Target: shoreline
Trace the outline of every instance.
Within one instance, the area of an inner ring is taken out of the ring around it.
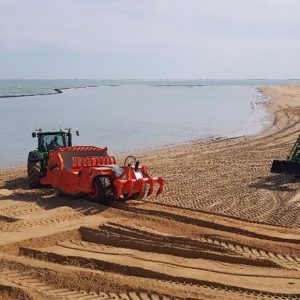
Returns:
[[[278,119],[276,116],[282,106],[288,106],[297,107],[297,100],[291,102],[289,97],[294,97],[287,93],[289,89],[299,88],[299,96],[300,94],[300,84],[296,85],[292,85],[259,87],[255,87],[255,88],[262,98],[267,100],[261,100],[258,104],[262,104],[269,115],[267,118],[270,119],[270,123],[266,125],[261,124],[262,127],[259,133],[254,135],[244,135],[228,137],[222,136],[201,139],[201,138],[159,146],[154,146],[149,148],[133,150],[130,153],[136,156],[144,157],[152,153],[170,151],[179,147],[190,147],[201,144],[203,145],[224,142],[235,141],[240,142],[259,139],[269,135],[275,134],[278,131],[282,130],[288,121],[285,115]],[[2,168],[0,168],[0,173],[19,170],[21,171],[26,169],[26,164],[22,165],[14,165]],[[123,152],[116,156],[117,161],[122,160],[126,156],[127,150],[125,154]],[[285,90],[286,98],[278,95],[282,89]],[[95,87],[93,86],[87,86],[85,87],[75,87],[78,88]],[[54,89],[60,91],[56,93],[62,93],[61,89]],[[65,89],[76,89],[74,88],[62,88]]]
[[[115,151],[114,153],[116,157],[121,157],[126,156],[127,153],[132,153],[137,154],[166,148],[167,149],[181,145],[189,145],[195,143],[202,143],[219,141],[223,140],[240,139],[247,139],[254,138],[259,135],[266,130],[269,126],[269,124],[263,124],[270,118],[267,116],[268,112],[266,108],[266,97],[262,93],[261,88],[257,87],[251,87],[256,93],[250,103],[251,105],[251,111],[249,115],[244,121],[246,123],[248,118],[252,118],[253,117],[259,119],[260,114],[265,114],[265,118],[260,121],[253,131],[259,130],[258,133],[250,133],[246,131],[252,126],[240,126],[241,128],[232,132],[221,135],[217,135],[198,137],[191,137],[178,142],[176,141],[171,142],[164,144],[158,144],[146,147],[133,148],[133,149]],[[0,170],[3,170],[15,168],[26,167],[26,163],[22,162],[21,164],[13,164],[7,165],[3,164],[0,168]],[[62,88],[65,89],[74,89],[90,87],[95,87],[93,86],[83,86],[85,87],[66,88]],[[59,93],[62,93],[62,89],[58,89],[54,89]]]
[[[35,94],[30,94],[26,95],[28,94],[14,95],[6,95],[0,96],[0,99],[15,98],[22,97],[39,96],[54,95],[62,93],[63,92],[59,89],[54,89],[53,88],[54,92],[41,93]]]
[[[270,123],[266,125],[261,124],[261,129],[258,134],[250,135],[228,136],[223,136],[200,138],[189,140],[177,143],[173,143],[159,146],[154,146],[149,148],[132,150],[131,152],[135,155],[144,155],[152,152],[161,151],[167,151],[177,147],[188,147],[197,144],[208,144],[236,140],[234,141],[254,140],[259,139],[268,135],[273,134],[281,130],[285,125],[287,121],[284,115],[282,117],[279,122],[276,118],[276,115],[281,106],[294,107],[299,106],[297,102],[299,100],[290,101],[289,97],[294,97],[293,95],[287,94],[283,97],[278,95],[282,89],[286,90],[285,93],[288,93],[288,89],[295,89],[299,88],[299,96],[300,94],[300,84],[296,85],[283,85],[277,86],[255,87],[255,88],[262,98],[267,100],[258,101],[262,104],[268,114],[267,119],[270,119]],[[0,172],[12,170],[16,169],[21,170],[26,168],[26,164],[22,165],[14,165],[2,168],[0,168]],[[96,86],[85,86],[83,87],[68,88],[54,89],[58,92],[52,94],[62,93],[62,90],[94,87]],[[118,155],[116,155],[117,159],[121,159],[127,155],[122,152]],[[24,97],[22,96],[10,96],[13,97]],[[28,97],[32,95],[24,95]],[[47,94],[39,94],[42,95],[49,95]],[[258,105],[258,102],[254,103]]]
[[[0,95],[0,99],[14,98],[25,97],[43,96],[52,95],[62,94],[64,90],[75,89],[81,89],[86,88],[99,87],[96,85],[87,85],[85,86],[72,87],[56,88],[52,88],[53,92],[40,93],[30,94],[12,95]]]
[[[288,113],[284,113],[285,110],[291,110],[296,109],[300,107],[300,98],[299,100],[300,92],[300,84],[296,85],[288,85],[280,86],[266,87],[262,88],[262,92],[266,97],[270,99],[269,103],[266,104],[266,108],[269,112],[272,117],[273,121],[269,129],[269,133],[275,133],[285,128],[285,127],[289,122],[288,117]]]
[[[196,169],[194,178],[183,169],[184,165],[180,164],[183,178],[181,183],[186,182],[185,176],[191,180],[197,192],[197,199],[202,202],[204,197],[204,203],[198,204],[202,211],[241,218],[253,222],[260,222],[266,224],[300,228],[300,218],[296,217],[300,210],[295,202],[300,196],[299,188],[292,176],[281,176],[270,172],[272,161],[276,159],[285,160],[300,131],[300,85],[276,86],[262,88],[262,94],[270,100],[264,104],[269,112],[272,122],[258,134],[254,136],[244,136],[232,138],[223,138],[218,140],[194,141],[187,144],[180,144],[165,148],[140,152],[142,159],[149,163],[154,162],[156,156],[167,162],[168,156],[179,157],[183,160],[186,155],[191,167]],[[234,202],[244,202],[242,211],[239,211],[239,205],[231,212],[232,206],[224,210],[222,203],[212,204],[208,203],[217,201],[219,196],[226,203],[231,198],[237,198]],[[284,211],[290,215],[295,215],[295,220],[291,222],[271,215],[279,211]],[[260,212],[260,208],[270,204],[274,205],[271,212],[265,214]],[[172,181],[173,176],[172,171],[178,173],[175,161],[170,159],[174,164],[168,180]],[[175,181],[169,189],[178,191],[177,182],[180,177],[176,177]],[[224,190],[212,198],[204,193],[215,194],[214,189],[220,189]],[[164,203],[169,204],[172,197],[178,198],[173,191]],[[193,206],[193,203],[188,204],[178,203],[183,208]],[[252,217],[252,210],[256,210],[257,217]],[[292,206],[295,212],[288,212]],[[227,183],[220,182],[226,178]],[[162,173],[165,168],[159,167]],[[179,198],[183,197],[183,191]],[[207,164],[208,168],[202,167]],[[205,182],[203,186],[201,179]],[[251,203],[252,198],[255,204]],[[223,154],[219,157],[219,153]]]

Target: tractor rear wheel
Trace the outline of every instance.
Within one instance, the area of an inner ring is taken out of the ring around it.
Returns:
[[[28,163],[27,167],[28,179],[29,184],[30,188],[37,188],[41,186],[40,180],[41,176],[41,161],[38,161],[34,162]]]
[[[92,191],[89,195],[90,200],[97,203],[103,204],[107,204],[109,201],[114,200],[114,196],[112,184],[110,178],[106,176],[97,176],[93,181],[92,187]]]

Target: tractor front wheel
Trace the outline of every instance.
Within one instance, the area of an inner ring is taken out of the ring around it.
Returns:
[[[100,177],[96,177],[93,181],[92,187],[92,191],[89,195],[90,200],[101,204],[107,204],[110,200],[114,200],[114,195],[111,181],[109,177],[105,176],[98,176]]]
[[[29,184],[30,188],[37,188],[41,186],[40,180],[41,176],[41,161],[38,161],[34,162],[28,163],[27,167],[28,179]]]

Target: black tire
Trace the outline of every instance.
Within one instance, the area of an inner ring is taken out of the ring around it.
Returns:
[[[109,201],[114,200],[114,196],[112,184],[110,178],[106,176],[99,176],[94,179],[93,184],[93,190],[89,195],[90,200],[97,203],[103,204],[107,204]]]
[[[32,188],[36,188],[41,187],[40,178],[41,180],[41,161],[38,161],[34,162],[28,163],[27,167],[28,179],[29,187]]]

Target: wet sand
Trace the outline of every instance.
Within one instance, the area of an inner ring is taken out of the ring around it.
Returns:
[[[300,204],[299,181],[290,176],[271,174],[270,167],[273,159],[284,159],[300,131],[300,86],[265,87],[262,92],[273,99],[267,104],[274,123],[259,136],[201,142],[174,146],[140,153],[139,159],[151,168],[152,173],[167,178],[166,192],[159,198],[150,197],[143,202],[115,202],[106,207],[81,199],[60,196],[50,189],[28,190],[25,169],[0,170],[0,298],[11,299],[187,299],[300,299]]]

